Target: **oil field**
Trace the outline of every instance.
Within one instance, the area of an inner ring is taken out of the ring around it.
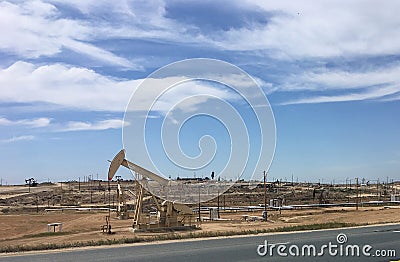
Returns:
[[[29,180],[27,185],[7,186],[0,186],[0,203],[1,207],[0,222],[0,250],[4,252],[111,244],[182,238],[243,234],[292,230],[312,229],[395,222],[400,222],[399,182],[379,183],[356,183],[334,184],[287,182],[276,181],[256,184],[243,181],[239,181],[225,193],[207,202],[201,204],[199,214],[199,205],[189,205],[192,212],[192,226],[186,229],[175,226],[151,227],[151,217],[157,221],[157,206],[153,195],[144,190],[141,201],[140,220],[148,225],[134,231],[135,210],[138,205],[138,182],[134,180],[125,181],[118,178],[111,181],[96,180],[33,184]],[[200,179],[190,179],[185,183],[209,183]]]

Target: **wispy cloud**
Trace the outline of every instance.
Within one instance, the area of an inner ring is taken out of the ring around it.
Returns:
[[[88,56],[115,66],[125,67],[133,69],[140,69],[141,67],[134,64],[126,58],[121,57],[88,42],[90,40],[94,40],[96,35],[95,25],[90,25],[86,22],[78,19],[70,19],[64,18],[58,9],[52,4],[41,1],[28,1],[17,4],[4,1],[0,3],[1,16],[0,25],[3,34],[7,36],[0,39],[0,50],[12,53],[27,58],[37,58],[43,56],[52,56],[61,52],[63,48],[69,49],[81,54]]]
[[[122,57],[117,56],[109,51],[102,49],[91,44],[85,43],[69,39],[63,41],[63,46],[64,46],[78,53],[82,53],[87,55],[93,58],[106,64],[111,64],[127,68],[139,70],[143,70],[143,67],[139,65],[136,65],[131,61]]]
[[[320,103],[335,102],[358,101],[376,99],[384,97],[389,96],[398,92],[400,92],[399,86],[388,86],[384,87],[375,87],[363,92],[357,93],[352,92],[344,95],[320,96],[313,96],[306,98],[296,99],[281,103],[281,105],[301,104]]]
[[[266,26],[262,27],[232,29],[211,38],[222,48],[233,50],[264,50],[275,57],[287,59],[311,58],[370,55],[389,55],[400,52],[400,33],[397,29],[400,25],[400,17],[393,10],[398,10],[400,6],[399,1],[386,1],[384,6],[379,2],[370,1],[366,3],[362,1],[353,1],[349,3],[345,1],[320,1],[316,3],[311,1],[275,1],[247,1],[262,9],[274,13]]]
[[[381,99],[378,100],[384,102],[396,101],[400,100],[400,90],[399,92],[392,96],[383,98]]]
[[[35,138],[35,136],[29,135],[25,135],[23,136],[15,136],[11,138],[7,139],[0,140],[0,143],[11,143],[21,141],[25,141],[34,140]]]
[[[0,71],[0,86],[13,86],[13,88],[5,89],[0,93],[0,102],[10,102],[31,103],[42,102],[80,110],[105,111],[112,111],[123,112],[125,109],[131,95],[142,82],[144,79],[129,80],[117,79],[112,77],[104,76],[88,69],[59,64],[54,64],[43,66],[37,66],[33,64],[19,61],[9,67]],[[220,90],[210,85],[201,84],[188,81],[185,88],[172,88],[169,96],[162,96],[158,101],[157,110],[164,112],[168,111],[178,100],[199,94],[207,94],[216,96],[222,99],[228,100],[232,98],[232,93]],[[160,88],[167,87],[181,81],[188,80],[185,76],[172,77],[159,79],[148,79],[151,89],[145,90],[137,103],[128,109],[137,111],[148,110],[146,107],[148,101]],[[239,78],[234,80],[239,85],[246,85]],[[204,102],[199,100],[198,103]]]
[[[281,85],[277,91],[292,92],[293,97],[300,92],[303,96],[300,98],[295,98],[280,104],[285,105],[292,104],[315,103],[352,101],[368,100],[372,99],[381,101],[398,100],[400,99],[398,95],[400,91],[400,66],[398,66],[382,68],[360,72],[355,71],[321,70],[316,70],[312,72],[308,72],[298,75],[288,77],[285,83]],[[330,95],[320,95],[329,90]],[[304,92],[307,96],[304,97]]]
[[[108,1],[63,1],[57,0],[39,1],[0,2],[0,28],[6,37],[0,38],[0,51],[17,56],[20,61],[0,71],[0,86],[13,86],[0,92],[0,102],[41,102],[85,110],[123,111],[131,93],[142,80],[117,79],[108,75],[103,75],[88,68],[62,64],[44,64],[39,59],[58,56],[67,49],[86,56],[108,67],[141,70],[145,66],[130,60],[129,47],[115,44],[114,40],[142,41],[147,40],[159,43],[173,43],[179,46],[201,47],[226,52],[247,51],[259,59],[270,59],[304,61],[349,57],[382,56],[400,54],[400,17],[393,10],[400,9],[400,1],[385,1],[385,5],[375,2],[366,3],[357,0],[351,3],[323,1],[316,3],[309,1],[283,1],[261,2],[252,0],[232,3],[211,22],[208,13],[210,3],[205,3],[198,12],[187,15],[179,4],[160,0],[147,2],[121,1],[120,5],[114,5]],[[400,67],[395,67],[366,72],[353,72],[357,69],[321,70],[315,68],[300,75],[294,75],[290,72],[277,78],[288,79],[278,85],[270,83],[265,79],[257,78],[267,92],[310,90],[319,92],[337,90],[345,92],[338,94],[306,94],[306,98],[294,98],[283,104],[298,103],[316,103],[376,99],[397,100],[396,89]],[[223,16],[234,17],[236,21],[229,21]],[[372,86],[386,87],[382,91]],[[30,58],[30,63],[22,62]]]
[[[132,93],[144,79],[129,80],[119,79],[99,74],[90,69],[60,64],[52,64],[44,66],[37,66],[33,64],[19,61],[7,68],[0,70],[0,86],[13,86],[13,88],[4,89],[0,94],[0,102],[34,103],[39,102],[83,110],[106,111],[112,111],[123,112]],[[298,75],[288,76],[282,84],[274,86],[272,91],[271,84],[257,78],[263,87],[269,89],[273,92],[292,92],[294,98],[281,104],[318,103],[329,102],[352,101],[370,99],[379,99],[398,100],[399,96],[395,93],[400,92],[400,66],[385,68],[380,68],[376,70],[360,72],[348,71],[330,71],[318,69]],[[196,95],[200,93],[213,95],[226,100],[236,99],[231,94],[209,85],[201,85],[197,83],[192,83],[185,88],[176,88],[168,93],[172,95],[160,97],[156,109],[165,112],[171,108],[179,99]],[[45,118],[18,120],[13,121],[0,117],[0,125],[28,125],[36,127],[50,125],[51,119]],[[184,77],[178,77],[173,79],[150,79],[153,90],[170,82],[174,83],[188,79]],[[143,103],[139,103],[130,108],[139,111],[148,109],[143,106],[148,98],[147,91],[142,98]],[[246,83],[237,77],[228,75],[228,77],[240,86],[246,88]],[[323,91],[331,91],[346,92],[336,95],[329,95],[314,94]],[[297,91],[310,91],[307,97],[296,98]],[[185,109],[193,108],[197,104],[192,104]],[[205,100],[198,100],[202,104]]]
[[[2,117],[0,117],[0,126],[20,126],[39,127],[45,127],[50,125],[51,119],[49,118],[41,117],[43,118],[28,119],[14,120],[10,120],[6,118]]]
[[[123,125],[129,125],[129,123],[122,121],[124,120],[118,119],[108,119],[110,120],[105,120],[94,122],[88,122],[72,121],[67,123],[65,127],[58,129],[58,131],[93,131],[112,129],[119,129],[123,127]]]
[[[33,64],[19,61],[9,67],[0,71],[0,86],[11,86],[14,88],[4,88],[0,94],[0,102],[34,103],[39,102],[48,103],[70,108],[74,108],[88,110],[100,110],[119,111],[123,112],[130,95],[140,81],[136,80],[129,81],[116,79],[111,77],[103,76],[89,69],[58,64],[54,64],[43,66],[37,66]]]
[[[209,17],[210,10],[217,7],[210,2],[205,3],[193,14],[185,14],[182,5],[189,4],[164,1],[123,1],[117,6],[108,1],[67,1],[51,0],[49,1],[31,1],[12,3],[6,1],[1,3],[2,17],[0,27],[5,36],[0,41],[0,48],[25,57],[34,58],[42,56],[53,56],[65,48],[117,66],[141,68],[128,59],[94,43],[99,40],[118,39],[145,39],[186,44],[194,43],[222,50],[241,51],[262,51],[261,55],[287,59],[311,58],[371,55],[392,55],[400,52],[400,18],[393,10],[400,10],[400,3],[394,0],[385,1],[385,5],[372,1],[354,1],[350,4],[346,1],[318,1],[317,3],[309,1],[257,1],[233,2],[224,7],[224,12],[212,14],[220,17]],[[76,17],[65,16],[65,10],[78,12]],[[209,27],[217,24],[217,28]]]
[[[130,124],[120,119],[108,119],[94,122],[86,121],[71,121],[63,123],[52,122],[52,120],[44,117],[40,118],[30,119],[10,120],[1,116],[0,121],[0,126],[19,126],[27,128],[31,128],[33,127],[37,128],[42,127],[47,127],[49,131],[63,132],[64,131],[79,131],[92,130],[97,131],[111,129],[119,129],[123,127],[124,124],[126,126]],[[12,142],[22,140],[30,140],[34,139],[34,136],[20,136],[7,139],[1,142]]]
[[[378,85],[396,84],[400,86],[400,65],[393,66],[368,70],[360,71],[353,69],[344,70],[320,68],[314,69],[310,72],[305,72],[300,75],[294,75],[287,77],[285,83],[279,87],[281,91],[291,91],[312,90],[316,91],[331,90],[341,90],[356,89]]]

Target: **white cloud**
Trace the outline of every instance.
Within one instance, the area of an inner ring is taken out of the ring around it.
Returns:
[[[22,62],[17,62],[7,68],[0,71],[0,86],[5,87],[0,94],[0,102],[15,102],[30,103],[41,102],[59,105],[63,107],[72,108],[83,110],[104,111],[112,111],[123,112],[127,105],[132,94],[144,79],[130,80],[123,80],[101,75],[89,69],[83,68],[72,67],[60,64],[56,64],[43,66],[37,66],[30,63]],[[213,95],[228,100],[233,98],[231,93],[213,87],[209,85],[194,84],[192,81],[187,83],[192,83],[184,88],[177,89],[173,88],[171,92],[172,96],[162,96],[158,101],[158,110],[165,112],[169,110],[179,99],[192,96],[199,93]],[[138,102],[131,106],[130,110],[138,111],[147,110],[148,99],[152,99],[152,97],[157,90],[161,90],[164,86],[169,86],[188,79],[182,76],[159,79],[149,79],[147,80],[151,89],[142,92]],[[239,86],[242,83],[238,81]],[[198,103],[204,102],[199,100]]]
[[[144,79],[130,80],[118,79],[101,75],[89,69],[59,64],[40,66],[25,62],[17,62],[7,68],[0,70],[0,86],[4,87],[0,95],[0,102],[40,103],[47,103],[57,105],[62,107],[93,111],[110,111],[123,112],[132,94]],[[308,90],[312,91],[335,90],[352,93],[332,97],[322,96],[290,101],[283,104],[294,103],[311,103],[373,99],[382,98],[400,91],[400,65],[390,68],[361,72],[316,70],[293,76],[288,76],[284,84],[275,88],[279,91],[295,91]],[[187,81],[186,87],[172,89],[158,100],[156,107],[160,112],[165,113],[179,100],[199,94],[205,94],[218,97],[224,100],[238,100],[231,93],[212,86]],[[138,111],[147,110],[148,99],[152,99],[154,91],[166,85],[174,84],[188,79],[185,77],[175,77],[166,79],[149,79],[151,90],[143,92],[135,105],[131,106],[130,110]],[[32,126],[49,125],[51,120],[46,118],[20,121],[18,123]],[[200,104],[205,102],[204,97],[195,101],[191,100],[192,104],[188,105],[183,103],[180,105],[182,110],[191,110]],[[242,88],[248,88],[248,83],[236,76],[226,76]],[[264,87],[270,83],[262,83]],[[3,124],[7,123],[3,118]]]
[[[90,44],[72,40],[70,39],[66,39],[63,41],[63,45],[70,49],[78,53],[82,53],[87,55],[100,61],[102,61],[108,64],[116,65],[121,66],[126,68],[130,68],[139,70],[143,70],[142,66],[136,65],[130,61],[124,58],[117,56],[110,52]]]
[[[66,126],[58,130],[59,131],[81,131],[96,130],[96,131],[100,130],[115,129],[119,129],[123,127],[124,124],[126,126],[130,124],[120,119],[108,119],[110,120],[105,120],[94,122],[93,123],[89,122],[72,121],[67,123]]]
[[[15,136],[11,138],[7,139],[0,140],[1,143],[11,143],[21,141],[25,141],[34,140],[35,138],[34,136],[30,135],[26,135],[24,136]]]
[[[51,123],[51,119],[45,117],[32,119],[10,120],[4,117],[0,117],[0,126],[13,126],[36,127],[47,127],[54,131],[75,131],[92,130],[96,130],[117,129],[122,128],[123,124],[126,126],[130,124],[120,119],[110,119],[93,122],[72,121],[65,123]],[[20,140],[32,140],[34,136],[22,136],[18,137],[14,137],[3,141],[8,142],[12,142]]]
[[[21,2],[19,5],[5,1],[0,3],[0,12],[1,16],[0,23],[0,29],[4,37],[0,37],[0,50],[16,54],[23,57],[30,58],[37,58],[41,56],[51,56],[60,52],[64,48],[70,49],[76,52],[83,54],[112,65],[135,69],[139,69],[142,67],[134,65],[131,61],[88,43],[88,41],[94,39],[96,34],[95,27],[88,25],[88,23],[82,20],[61,18],[59,12],[55,6],[41,1],[33,1]]]
[[[328,70],[326,69],[303,73],[302,75],[296,75],[287,78],[287,82],[285,85],[281,86],[282,90],[307,90],[346,89],[357,89],[361,87],[367,87],[377,85],[397,84],[400,89],[400,65],[392,67],[380,68],[379,69],[360,72],[352,71],[348,71]]]
[[[400,54],[400,17],[393,10],[399,9],[400,1],[386,1],[384,5],[374,1],[320,1],[316,3],[312,1],[276,1],[262,2],[249,0],[240,5],[248,5],[250,9],[260,8],[268,14],[268,24],[251,27],[234,28],[216,33],[211,30],[205,31],[192,30],[195,25],[181,24],[178,19],[166,17],[168,4],[163,1],[151,1],[141,2],[123,1],[118,5],[114,5],[108,1],[69,1],[50,0],[42,1],[0,2],[0,29],[6,37],[0,38],[0,50],[29,58],[54,55],[66,48],[111,65],[127,68],[142,68],[127,59],[96,45],[95,41],[119,39],[154,39],[176,43],[194,43],[198,46],[207,46],[224,50],[239,51],[243,50],[256,51],[259,56],[272,56],[282,58],[306,59],[318,57],[363,56]],[[5,87],[0,94],[0,102],[42,102],[86,110],[124,111],[131,93],[142,80],[123,80],[101,75],[87,68],[55,64],[40,66],[24,62],[17,62],[9,67],[0,71],[0,86]],[[342,94],[334,97],[320,96],[305,101],[337,100],[382,98],[395,93],[400,67],[371,72],[314,71],[293,77],[286,75],[287,81],[279,87],[256,79],[268,92],[302,90],[346,90],[353,89],[352,93]],[[65,6],[81,11],[75,18],[62,13]],[[390,86],[384,93],[370,88],[374,85]],[[171,101],[161,100],[163,109],[171,106]],[[188,91],[188,95],[197,93],[194,89]],[[112,46],[113,50],[118,50],[119,46]],[[140,104],[135,109],[143,109]]]
[[[400,52],[400,17],[394,10],[400,10],[400,1],[385,1],[384,5],[378,1],[345,1],[294,1],[247,1],[275,14],[265,27],[233,29],[212,39],[222,48],[233,50],[266,50],[274,56],[283,58],[328,57],[356,55],[391,55]]]
[[[76,9],[88,16],[88,20],[86,20],[86,24],[96,38],[143,39],[160,39],[168,41],[197,43],[203,36],[197,36],[187,34],[187,25],[181,24],[172,19],[165,18],[165,1],[161,0],[143,1],[128,1],[122,0],[116,5],[108,1],[100,0],[102,1],[94,0],[83,1],[75,0],[70,1],[54,0],[49,1],[53,3],[60,3],[63,5],[67,5],[71,8]],[[96,18],[93,22],[90,18]]]
[[[206,103],[208,99],[213,98],[218,98],[222,100],[228,101],[232,101],[240,99],[240,96],[232,92],[216,87],[215,84],[211,84],[207,82],[201,81],[185,81],[163,93],[159,100],[156,101],[153,108],[157,111],[166,113],[174,107],[183,111],[188,112],[192,112],[196,110],[199,104]]]
[[[400,92],[400,86],[386,86],[388,87],[383,87],[371,88],[368,90],[357,93],[351,93],[343,95],[322,96],[318,96],[303,98],[282,103],[282,105],[299,104],[319,103],[334,102],[357,101],[375,99],[382,98]]]
[[[2,117],[0,117],[0,126],[20,126],[39,127],[44,127],[49,126],[49,125],[52,119],[43,117],[41,118],[30,119],[14,120],[10,120],[6,118]]]
[[[399,93],[398,93],[395,95],[390,97],[386,97],[379,100],[380,101],[395,101],[400,100],[400,90]]]
[[[36,66],[30,63],[22,62],[17,62],[9,67],[0,71],[0,86],[2,86],[2,91],[0,94],[0,102],[15,102],[30,103],[41,102],[59,105],[64,107],[88,110],[99,110],[118,111],[123,112],[131,93],[136,87],[140,80],[124,81],[100,75],[93,71],[85,68],[80,68],[57,64],[41,66]]]
[[[283,104],[321,103],[328,102],[355,101],[375,99],[376,100],[399,100],[400,84],[400,65],[397,66],[362,72],[338,71],[330,71],[324,70],[317,72],[308,72],[298,76],[292,76],[288,78],[286,83],[280,87],[280,91],[327,91],[325,90],[340,92],[340,94],[328,95],[315,95],[315,93],[305,98],[295,99],[282,103]]]
[[[15,53],[24,57],[35,58],[41,56],[50,56],[58,53],[63,48],[70,49],[110,64],[125,67],[140,69],[141,67],[122,57],[95,45],[92,41],[112,39],[149,39],[180,43],[194,43],[224,50],[243,51],[241,50],[257,51],[264,50],[263,54],[283,58],[293,58],[326,57],[368,55],[391,55],[400,53],[400,18],[394,10],[400,9],[400,1],[387,1],[383,4],[377,1],[317,1],[259,1],[249,0],[241,4],[244,10],[264,10],[269,21],[266,25],[259,25],[252,27],[232,28],[226,31],[204,31],[192,30],[196,26],[181,22],[177,19],[166,17],[168,4],[163,1],[148,1],[144,2],[122,1],[117,5],[107,1],[67,1],[51,0],[49,1],[28,1],[19,3],[1,2],[0,7],[1,16],[0,27],[3,34],[8,36],[0,39],[0,49]],[[77,17],[71,18],[63,16],[63,9],[58,6],[66,6],[84,13],[84,18]]]

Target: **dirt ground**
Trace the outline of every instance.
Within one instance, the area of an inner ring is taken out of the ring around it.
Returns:
[[[86,183],[76,182],[50,183],[29,188],[25,186],[0,186],[0,250],[10,247],[21,246],[36,246],[46,244],[53,244],[60,245],[81,242],[138,237],[153,237],[158,234],[168,233],[134,233],[132,229],[132,219],[123,220],[117,219],[115,211],[111,213],[111,223],[113,235],[102,233],[101,226],[106,224],[107,208],[111,206],[115,208],[117,185],[115,181],[109,184],[102,181],[91,181]],[[354,207],[338,207],[294,210],[268,211],[268,222],[258,220],[261,216],[262,211],[246,212],[242,211],[220,212],[221,221],[204,221],[198,224],[199,232],[212,232],[257,230],[333,222],[359,224],[396,223],[400,222],[400,206],[394,206],[388,209],[381,206],[360,207],[357,212]],[[357,190],[353,187],[346,185],[301,185],[289,186],[270,183],[266,199],[277,199],[284,200],[286,205],[290,204],[342,203],[353,201]],[[217,207],[257,206],[264,201],[264,188],[248,189],[245,183],[236,185],[222,195],[217,203],[216,199],[202,204],[202,207]],[[360,201],[382,200],[386,201],[390,200],[390,194],[399,190],[399,183],[379,187],[380,191],[374,186],[365,187],[360,190],[362,194]],[[128,203],[132,202],[135,196],[130,192],[134,190],[132,181],[123,181],[122,185],[126,193],[125,198]],[[51,223],[62,223],[62,233],[47,233],[47,226]],[[144,205],[148,210],[151,205],[150,201],[144,201]],[[206,212],[202,212],[202,218],[209,216]],[[189,232],[176,232],[181,235]],[[95,208],[90,211],[83,208]],[[107,190],[109,185],[111,190]]]
[[[115,234],[109,235],[101,232],[101,225],[105,224],[105,217],[109,212],[54,211],[56,212],[44,212],[37,214],[33,213],[19,214],[4,214],[0,215],[0,247],[23,245],[55,244],[92,241],[96,241],[102,239],[112,239],[129,238],[135,235],[140,236],[150,236],[155,233],[133,233],[131,229],[132,219],[120,220],[112,214],[111,222],[112,228]],[[283,227],[287,226],[333,222],[339,222],[361,224],[370,224],[394,222],[400,222],[400,208],[367,207],[369,208],[361,208],[357,211],[353,208],[338,208],[303,210],[284,210],[281,215],[276,211],[270,211],[268,217],[269,222],[255,221],[244,221],[244,216],[259,216],[261,211],[251,212],[221,213],[221,217],[227,221],[210,221],[202,222],[200,225],[202,231],[241,231],[245,230]],[[47,224],[56,222],[63,223],[62,227],[63,235],[42,234],[47,231]]]

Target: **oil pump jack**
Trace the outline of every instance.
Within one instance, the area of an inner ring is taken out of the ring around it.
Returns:
[[[123,148],[114,158],[111,162],[108,174],[108,180],[111,181],[121,165],[133,171],[137,174],[137,180],[138,180],[142,177],[141,181],[137,181],[136,185],[136,201],[133,219],[133,228],[136,229],[162,228],[169,227],[182,227],[187,226],[192,227],[194,222],[195,217],[191,208],[187,205],[166,200],[161,202],[154,194],[147,190],[147,193],[150,194],[157,209],[157,217],[156,221],[150,221],[150,216],[145,216],[142,211],[143,207],[143,197],[146,190],[143,185],[145,184],[148,179],[158,182],[161,186],[168,186],[172,181],[158,175],[142,167],[131,162],[125,158],[125,151]]]

